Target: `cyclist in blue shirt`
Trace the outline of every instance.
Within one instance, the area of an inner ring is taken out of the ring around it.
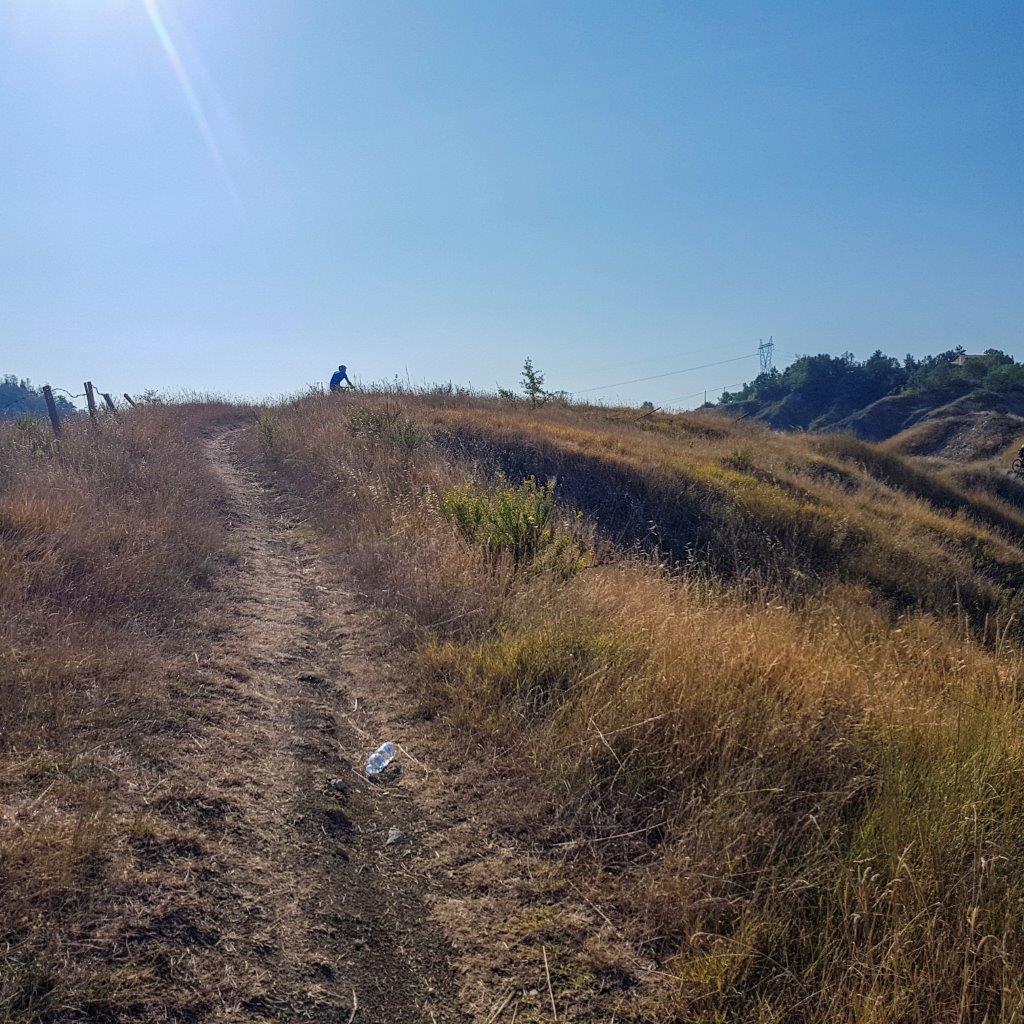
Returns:
[[[330,380],[329,387],[332,392],[341,390],[341,386],[343,381],[348,384],[349,388],[354,388],[354,386],[348,377],[345,365],[340,365],[335,373],[331,376]]]

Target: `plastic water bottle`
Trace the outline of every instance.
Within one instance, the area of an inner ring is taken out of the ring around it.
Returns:
[[[366,763],[365,768],[366,775],[371,777],[379,775],[391,762],[395,755],[395,745],[391,742],[385,742],[369,757]]]

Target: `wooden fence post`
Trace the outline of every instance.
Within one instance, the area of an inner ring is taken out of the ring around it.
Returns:
[[[128,393],[124,393],[124,396],[123,396],[130,406],[134,407],[136,404]]]
[[[58,440],[61,436],[61,429],[60,422],[56,406],[51,387],[48,385],[44,385],[42,390],[54,435]]]
[[[110,412],[116,416],[117,411],[111,396],[109,393],[101,393],[105,403]]]
[[[86,380],[84,387],[88,410],[90,417],[94,426],[98,426],[97,413],[97,409],[94,388],[92,382]]]

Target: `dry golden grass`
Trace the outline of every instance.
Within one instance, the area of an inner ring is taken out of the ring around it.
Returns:
[[[530,787],[530,818],[560,871],[608,914],[641,961],[657,964],[641,983],[598,992],[592,979],[609,974],[609,950],[583,936],[556,966],[556,986],[588,987],[597,1019],[648,1021],[1015,1021],[1024,1011],[1024,871],[1024,735],[1019,594],[1024,573],[1024,488],[990,464],[942,468],[846,437],[785,436],[711,417],[549,406],[538,410],[441,393],[403,396],[312,396],[263,412],[249,441],[306,500],[311,518],[393,620],[414,668],[414,699],[462,747],[473,741]],[[213,486],[194,440],[205,425],[239,418],[237,408],[209,405],[143,408],[98,433],[75,425],[58,447],[35,425],[0,431],[0,926],[0,1021],[125,1019],[161,1005],[160,933],[129,938],[123,926],[159,869],[144,851],[191,841],[139,807],[137,786],[155,773],[184,708],[165,670],[168,652],[224,545]],[[553,511],[541,487],[519,487],[525,477],[557,478]],[[538,928],[580,927],[545,907]],[[635,963],[613,964],[627,978]]]
[[[411,396],[312,396],[264,414],[257,435],[265,455],[308,501],[309,510],[378,602],[392,611],[417,667],[417,700],[465,743],[467,734],[526,773],[576,876],[642,956],[657,961],[657,981],[604,996],[608,1019],[656,1021],[1012,1021],[1024,1014],[1024,874],[1018,861],[1024,839],[1024,731],[1018,594],[1024,571],[1024,490],[989,469],[937,472],[851,438],[783,436],[713,418],[547,407],[538,411],[442,394]],[[497,470],[517,479],[557,477],[560,500],[588,516],[582,524],[566,513],[560,528],[593,557],[570,574],[495,557],[451,524],[443,498],[459,487],[487,491]]]
[[[0,1022],[124,1018],[139,1001],[157,999],[161,983],[152,973],[154,949],[140,952],[121,945],[119,926],[148,889],[127,852],[138,811],[135,803],[143,765],[160,759],[163,732],[174,727],[165,652],[160,647],[175,635],[177,617],[193,603],[225,541],[214,511],[217,495],[194,439],[204,424],[239,418],[237,408],[207,404],[140,408],[118,420],[106,419],[97,433],[84,423],[66,424],[64,440],[54,443],[45,424],[23,423],[0,427],[0,798]]]

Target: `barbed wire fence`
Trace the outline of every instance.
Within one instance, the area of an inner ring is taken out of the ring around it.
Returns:
[[[83,386],[85,391],[76,394],[64,389],[47,384],[42,386],[42,392],[53,432],[56,438],[60,438],[62,433],[61,419],[54,393],[59,393],[71,399],[85,398],[89,417],[94,427],[99,427],[99,413],[96,396],[100,396],[110,414],[117,416],[118,410],[110,393],[98,390],[92,381],[86,381]],[[135,402],[127,392],[122,395],[129,406],[135,406]]]
[[[60,412],[54,395],[58,393],[72,400],[82,398],[86,399],[87,411],[94,427],[99,426],[99,412],[96,395],[101,397],[110,415],[118,416],[118,410],[110,393],[99,390],[90,380],[83,383],[83,393],[72,393],[66,389],[46,384],[41,389],[55,438],[61,438],[61,421]],[[742,355],[651,375],[589,387],[566,393],[574,398],[620,387],[672,377],[688,373],[736,363],[758,356],[762,357],[762,372],[765,364],[764,351],[772,352],[774,344],[770,338],[767,347],[763,341],[756,352],[749,352]],[[703,394],[706,404],[709,394],[720,394],[732,387],[742,386],[737,384],[714,388],[705,388],[653,407],[653,411],[660,411]],[[129,406],[133,407],[137,404],[126,391],[122,396]],[[0,413],[17,406],[17,401],[0,407]],[[770,366],[771,353],[768,358]]]

